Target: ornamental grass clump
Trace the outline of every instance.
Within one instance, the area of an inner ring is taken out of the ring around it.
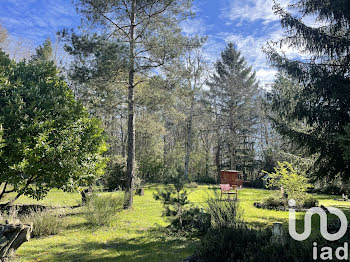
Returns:
[[[93,226],[110,226],[112,222],[116,220],[118,213],[123,207],[123,198],[121,195],[113,193],[114,194],[94,194],[89,197],[86,204],[85,209],[85,217],[89,223]]]

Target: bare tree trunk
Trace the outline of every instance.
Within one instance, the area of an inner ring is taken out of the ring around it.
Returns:
[[[220,162],[221,146],[220,139],[218,142],[215,158],[215,162],[218,174],[218,181],[220,181],[221,166]]]
[[[192,145],[192,131],[193,119],[194,101],[194,97],[192,97],[191,102],[190,111],[190,115],[188,121],[187,135],[186,144],[186,148],[185,165],[184,176],[186,180],[188,180],[189,172],[189,166],[190,156]]]
[[[129,65],[129,76],[128,99],[128,139],[127,166],[127,187],[125,192],[124,205],[124,209],[128,209],[132,207],[133,203],[134,185],[134,175],[135,153],[135,127],[134,104],[134,88],[135,66],[135,53],[134,55],[135,47],[135,37],[134,39],[135,31],[134,33],[135,25],[135,20],[136,0],[132,0],[132,9],[130,15],[130,34]]]
[[[123,116],[121,112],[120,117],[120,124],[121,140],[121,153],[123,158],[124,158],[126,154],[125,139],[123,124]]]

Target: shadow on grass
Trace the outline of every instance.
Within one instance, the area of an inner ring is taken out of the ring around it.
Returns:
[[[180,261],[193,254],[195,249],[196,243],[192,240],[170,237],[166,236],[163,231],[158,231],[157,228],[153,228],[134,238],[130,239],[116,239],[104,242],[96,240],[96,241],[69,243],[51,243],[45,246],[45,251],[49,250],[49,252],[44,252],[45,255],[42,257],[38,254],[38,250],[34,251],[28,250],[26,256],[32,258],[36,261],[60,261],[122,261],[128,262],[151,261]]]

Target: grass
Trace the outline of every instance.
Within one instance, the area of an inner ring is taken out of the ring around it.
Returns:
[[[57,235],[43,238],[34,238],[20,247],[17,252],[17,261],[121,261],[125,262],[142,261],[178,261],[192,255],[198,243],[199,239],[183,239],[165,235],[161,229],[168,224],[162,215],[162,204],[152,198],[155,191],[155,186],[148,186],[145,190],[145,196],[135,196],[133,209],[120,212],[117,219],[108,227],[91,227],[83,214],[84,208],[75,208],[67,212],[64,218],[67,223],[66,229]],[[253,189],[244,189],[239,192],[240,206],[243,211],[243,219],[252,226],[269,227],[275,222],[280,222],[288,226],[288,212],[257,209],[253,206],[254,202],[260,201],[269,195],[272,191]],[[80,193],[65,193],[57,190],[53,190],[39,203],[58,206],[67,205],[74,206],[80,201]],[[206,198],[214,193],[213,186],[199,186],[198,188],[190,189],[191,193],[189,197],[190,201],[196,205],[203,207]],[[332,196],[319,195],[317,197],[322,205],[339,207],[346,211],[347,216],[350,217],[350,203],[335,201]],[[19,199],[17,203],[38,203],[23,197]],[[300,221],[297,225],[302,228],[302,213],[298,213]],[[118,192],[114,194],[122,194]]]

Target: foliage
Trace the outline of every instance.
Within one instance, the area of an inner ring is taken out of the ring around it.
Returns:
[[[94,226],[109,226],[112,222],[116,220],[118,213],[122,208],[123,200],[122,196],[118,195],[104,195],[94,194],[88,198],[87,203],[85,207],[85,217],[89,223]]]
[[[306,196],[304,199],[303,198],[300,204],[301,207],[306,209],[318,206],[318,200],[314,197],[311,195]],[[297,204],[298,206],[298,203]]]
[[[120,156],[111,156],[107,165],[106,171],[102,178],[102,181],[105,186],[110,190],[125,189],[126,185],[126,159]]]
[[[63,217],[62,210],[60,212],[53,210],[50,210],[46,211],[33,211],[28,215],[24,216],[26,217],[21,218],[22,221],[26,223],[33,223],[33,227],[32,236],[35,237],[40,237],[44,236],[55,235],[64,230],[67,223],[65,218]]]
[[[92,228],[86,222],[85,215],[80,208],[68,209],[66,219],[68,224],[63,233],[50,237],[35,239],[24,244],[17,252],[20,261],[53,261],[57,260],[74,261],[80,261],[83,255],[84,260],[119,260],[127,262],[135,262],[135,258],[145,261],[180,261],[194,253],[199,244],[198,239],[178,237],[181,233],[170,234],[169,230],[165,230],[165,235],[161,229],[168,225],[162,216],[162,202],[152,199],[157,185],[147,185],[145,189],[145,195],[141,197],[135,197],[134,208],[127,211],[120,212],[117,220],[118,226],[109,228]],[[253,201],[258,201],[269,195],[272,191],[243,188],[239,193],[239,207],[244,210],[243,219],[248,225],[255,226],[267,227],[270,232],[273,223],[278,221],[286,225],[288,224],[288,212],[278,212],[273,210],[257,209],[253,206]],[[48,205],[73,205],[81,198],[78,192],[70,193],[59,190],[51,190],[47,197],[38,203]],[[208,194],[212,194],[214,187],[201,185],[189,195],[189,201],[201,207]],[[335,196],[315,195],[322,205],[329,206],[336,206],[346,210],[350,207],[350,202],[334,200]],[[303,232],[303,216],[297,215],[297,232]],[[312,224],[312,232],[319,230],[319,217],[314,217]],[[26,197],[21,197],[18,202],[24,204],[34,203],[34,200]],[[103,191],[101,195],[122,195],[121,192],[108,193]],[[329,242],[324,245],[318,242],[318,247],[329,246]],[[114,247],[121,247],[117,253]],[[283,231],[288,235],[288,229]],[[224,259],[218,261],[228,261]]]
[[[106,162],[101,154],[107,149],[99,122],[95,119],[90,119],[84,107],[74,99],[73,94],[67,85],[58,75],[57,68],[50,62],[33,63],[24,61],[19,63],[10,60],[4,53],[0,51],[0,122],[4,128],[3,141],[5,145],[2,149],[3,153],[0,159],[0,182],[4,184],[3,193],[16,192],[17,194],[13,201],[23,194],[38,199],[42,199],[51,188],[62,188],[68,190],[82,183],[92,183],[96,176],[101,175]],[[14,189],[5,188],[10,184]]]
[[[346,160],[350,160],[350,124],[347,124],[344,128],[344,134],[340,135],[337,140],[341,148],[343,149],[344,153],[344,157]]]
[[[135,90],[145,79],[137,79],[137,75],[147,75],[150,71],[170,63],[181,55],[185,36],[181,35],[180,23],[192,14],[191,8],[192,4],[192,0],[170,1],[151,0],[146,2],[134,0],[121,2],[121,1],[76,0],[77,10],[82,14],[86,23],[99,29],[103,28],[105,33],[108,37],[115,37],[125,43],[128,48],[127,53],[128,57],[127,72],[122,79],[128,87],[128,93],[127,100],[128,104],[127,151],[127,190],[125,191],[124,206],[126,209],[131,208],[133,203],[135,152]],[[124,26],[119,26],[121,22]]]
[[[154,199],[159,200],[163,203],[164,210],[163,215],[170,218],[172,225],[174,225],[176,230],[184,230],[187,224],[183,221],[192,213],[194,213],[193,210],[188,210],[189,201],[188,200],[188,192],[184,189],[186,181],[184,177],[182,169],[173,170],[169,170],[170,174],[167,178],[167,183],[165,188],[158,188],[156,193],[154,195]],[[187,223],[188,225],[192,223]]]
[[[197,183],[204,184],[217,184],[217,179],[211,176],[206,176],[203,175],[195,177],[194,181]]]
[[[269,241],[272,235],[270,229],[260,230],[253,229],[246,226],[227,229],[222,231],[216,230],[211,230],[201,241],[200,247],[197,251],[197,261],[226,261],[259,262],[274,262],[285,261],[289,262],[302,261],[313,261],[313,241],[317,242],[319,246],[331,244],[321,239],[313,239],[300,242],[293,239],[287,234],[285,234],[285,245],[278,243],[274,244]],[[333,244],[336,247],[344,244],[339,241]],[[322,261],[321,259],[314,261]]]
[[[263,200],[262,202],[264,206],[270,209],[277,209],[285,204],[281,196],[280,195],[272,194],[270,195],[264,199]]]
[[[224,166],[232,169],[243,170],[250,167],[254,159],[254,140],[252,137],[255,131],[255,125],[257,118],[256,106],[257,104],[256,97],[258,88],[254,72],[251,66],[248,66],[246,60],[232,43],[229,43],[222,53],[220,58],[215,64],[215,72],[211,77],[207,84],[210,89],[207,93],[207,97],[206,102],[209,106],[215,120],[217,145],[216,160],[217,170],[221,170]],[[221,159],[226,159],[223,167],[219,163],[224,161],[218,161]]]
[[[298,0],[286,9],[282,8],[278,3],[274,5],[275,13],[280,16],[282,25],[286,33],[284,37],[278,41],[272,40],[265,50],[271,63],[281,73],[272,89],[272,112],[271,117],[279,133],[290,140],[304,150],[305,156],[313,156],[317,159],[309,172],[316,178],[321,179],[325,177],[332,179],[339,175],[348,178],[350,173],[349,160],[344,157],[344,149],[338,139],[346,133],[346,126],[350,121],[348,113],[350,89],[349,66],[350,56],[349,47],[350,43],[348,35],[350,20],[349,11],[346,0],[332,1]],[[277,50],[277,46],[288,47],[298,50],[300,55],[305,53],[305,57],[289,57]],[[306,22],[305,17],[312,17],[318,23]]]
[[[302,198],[305,194],[306,190],[312,185],[308,183],[308,179],[303,175],[296,173],[291,164],[287,162],[278,162],[278,167],[275,167],[275,172],[271,173],[266,172],[269,176],[267,179],[267,187],[274,187],[283,188],[284,192],[288,195],[288,199],[293,199],[297,200]]]
[[[36,54],[31,57],[33,58],[31,58],[33,61],[49,62],[53,60],[53,54],[52,43],[50,38],[49,38],[47,39],[46,39],[42,46],[37,47],[36,50]]]
[[[227,201],[221,201],[219,194],[215,191],[214,197],[209,197],[206,201],[206,209],[211,218],[211,227],[215,229],[221,230],[223,229],[235,227],[242,224],[242,216],[243,212],[239,207],[239,203],[237,200]]]

